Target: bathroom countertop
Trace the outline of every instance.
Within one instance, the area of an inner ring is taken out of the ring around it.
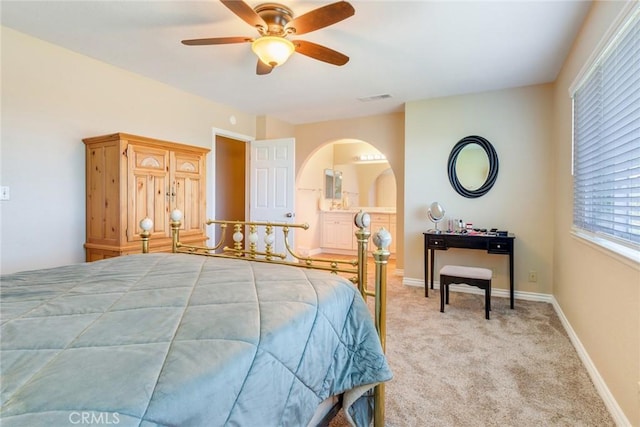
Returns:
[[[352,207],[345,209],[334,209],[330,210],[326,209],[323,209],[322,212],[339,213],[343,212],[346,213],[356,213],[361,210],[368,213],[384,213],[395,214],[397,209],[390,207]]]

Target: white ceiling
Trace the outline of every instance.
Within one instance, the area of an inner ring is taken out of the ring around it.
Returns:
[[[375,1],[354,0],[355,15],[332,26],[290,39],[303,39],[324,45],[347,55],[351,59],[345,66],[337,67],[297,54],[267,76],[255,75],[256,59],[248,44],[208,46],[185,46],[179,42],[184,39],[230,36],[256,36],[257,32],[216,0],[196,1],[51,1],[1,1],[2,25],[192,93],[255,115],[268,115],[293,124],[297,124],[402,111],[408,101],[544,83],[554,81],[591,4],[586,0],[486,1],[403,1],[397,0]],[[282,0],[297,16],[331,2]],[[389,94],[389,99],[363,102],[357,98]],[[246,0],[253,7],[265,1]]]

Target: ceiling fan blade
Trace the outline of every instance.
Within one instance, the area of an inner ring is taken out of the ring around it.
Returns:
[[[349,61],[349,57],[341,53],[321,45],[312,42],[300,40],[295,40],[294,43],[296,52],[300,53],[317,60],[340,66],[345,64]]]
[[[270,73],[273,69],[273,67],[264,63],[263,63],[259,58],[257,62],[256,73],[258,75],[265,75]]]
[[[186,45],[213,45],[226,44],[241,43],[250,42],[254,39],[247,37],[219,37],[217,38],[191,39],[192,40],[182,40],[182,43]]]
[[[313,10],[294,19],[287,24],[285,29],[290,30],[294,34],[305,34],[334,24],[354,15],[355,10],[351,4],[345,1],[339,1]]]
[[[242,0],[220,0],[223,4],[235,14],[243,20],[250,25],[255,28],[262,28],[263,30],[267,30],[267,25],[263,18],[256,13],[253,8],[252,8]]]

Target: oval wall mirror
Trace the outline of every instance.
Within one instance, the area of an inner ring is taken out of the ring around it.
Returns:
[[[477,198],[487,193],[495,183],[497,177],[499,164],[497,154],[491,143],[483,137],[472,135],[462,139],[455,145],[450,154],[448,162],[448,176],[451,184],[458,194],[468,198]]]

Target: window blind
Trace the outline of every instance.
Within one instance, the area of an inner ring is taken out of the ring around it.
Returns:
[[[574,111],[574,157],[573,162],[574,184],[574,226],[635,248],[640,248],[640,15],[637,10],[612,43],[604,52],[573,95]]]

